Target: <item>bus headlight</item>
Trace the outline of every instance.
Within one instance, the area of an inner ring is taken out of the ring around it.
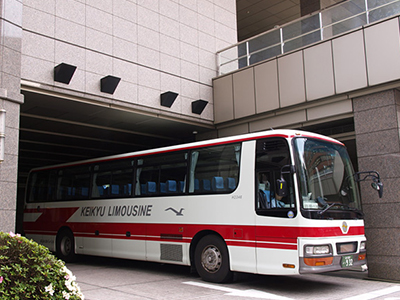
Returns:
[[[360,251],[366,251],[366,242],[364,241],[363,240],[360,244]]]
[[[305,265],[310,266],[323,266],[332,265],[333,261],[332,249],[331,245],[327,244],[329,245],[305,245],[304,250],[304,261]]]
[[[313,256],[328,255],[332,254],[331,247],[330,245],[317,245],[319,246],[311,245],[306,245],[305,248],[305,256]]]

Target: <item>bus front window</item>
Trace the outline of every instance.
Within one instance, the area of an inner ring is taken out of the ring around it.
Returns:
[[[350,159],[344,146],[337,144],[315,139],[307,138],[295,138],[294,143],[296,150],[297,177],[299,184],[301,210],[304,217],[311,218],[347,219],[362,218],[360,198],[357,186],[354,177],[354,173]]]

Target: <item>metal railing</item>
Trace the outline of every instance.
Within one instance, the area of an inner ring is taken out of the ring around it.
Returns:
[[[303,47],[317,42],[325,40],[346,32],[380,20],[396,15],[400,13],[400,0],[350,0],[320,11],[278,27],[217,52],[219,76],[236,70],[268,59]]]

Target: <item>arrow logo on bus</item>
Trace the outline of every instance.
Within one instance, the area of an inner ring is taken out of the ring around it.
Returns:
[[[173,211],[176,215],[177,216],[183,216],[183,213],[182,213],[184,209],[185,208],[181,208],[179,212],[173,208],[171,207],[168,208],[164,210],[166,211],[170,210]]]

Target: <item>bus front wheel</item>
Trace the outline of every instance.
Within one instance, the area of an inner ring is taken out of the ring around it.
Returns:
[[[76,260],[75,248],[74,239],[73,233],[69,230],[63,230],[58,234],[57,239],[57,243],[56,252],[58,257],[62,260],[66,262],[72,262]]]
[[[196,269],[201,278],[206,281],[218,283],[230,281],[233,276],[233,274],[230,269],[228,250],[224,241],[220,238],[214,235],[207,235],[200,240],[196,247],[195,252],[195,263]]]

